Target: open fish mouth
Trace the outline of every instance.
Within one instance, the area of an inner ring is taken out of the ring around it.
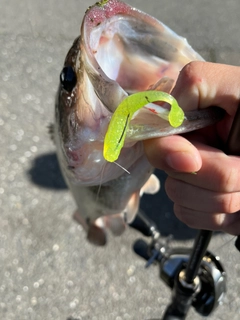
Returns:
[[[203,60],[201,56],[192,49],[185,38],[179,36],[165,25],[154,18],[122,2],[114,0],[110,0],[101,5],[95,5],[88,10],[82,25],[82,49],[85,50],[88,59],[85,61],[88,65],[89,75],[98,96],[105,104],[110,111],[114,111],[122,98],[128,93],[132,93],[149,89],[154,87],[162,78],[167,77],[175,81],[182,67],[192,60]],[[111,82],[110,90],[115,90],[110,94],[115,97],[116,90],[121,92],[119,99],[110,104],[105,97],[109,93],[107,86],[97,85],[97,77],[101,76],[107,83]]]
[[[175,79],[178,75],[179,71],[185,64],[194,59],[201,59],[199,55],[191,51],[186,43],[185,39],[179,37],[177,42],[175,35],[174,38],[172,32],[160,25],[157,29],[151,25],[147,25],[143,20],[139,20],[135,17],[119,14],[107,19],[101,23],[91,31],[89,39],[89,48],[103,72],[111,79],[115,81],[126,91],[130,93],[139,91],[143,91],[147,89],[165,76]]]

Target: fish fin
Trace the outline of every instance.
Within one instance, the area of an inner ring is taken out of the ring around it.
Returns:
[[[125,217],[125,219],[128,224],[132,222],[134,220],[139,208],[140,195],[139,191],[138,191],[133,194],[132,195],[124,211]]]
[[[50,123],[47,127],[49,135],[51,140],[55,143],[54,135],[54,131],[55,127],[54,129],[54,123]]]
[[[124,232],[126,228],[126,224],[124,220],[124,216],[120,213],[121,214],[116,214],[104,217],[105,221],[106,227],[110,229],[114,236],[119,236]]]
[[[126,207],[122,213],[111,215],[106,215],[88,223],[82,217],[77,210],[74,215],[74,219],[83,226],[83,227],[87,232],[87,238],[89,242],[98,246],[104,246],[107,242],[107,238],[106,229],[108,229],[116,236],[121,235],[124,231],[126,227],[126,223],[130,223],[134,220],[139,208],[140,197],[144,193],[156,193],[160,187],[160,183],[157,177],[153,173],[148,180],[141,189],[137,191],[133,194],[128,202]]]
[[[161,91],[168,93],[170,93],[175,81],[174,80],[174,79],[167,77],[163,77],[154,84],[149,87],[148,90],[152,90]]]
[[[102,246],[106,245],[107,241],[107,237],[106,232],[104,229],[93,222],[94,223],[90,223],[88,231],[87,236],[88,241],[93,244],[98,246]]]
[[[150,194],[154,194],[158,192],[160,188],[160,182],[156,175],[152,174],[147,181],[143,186],[140,191],[140,196],[141,196],[145,193]]]
[[[141,189],[141,190],[134,193],[131,197],[124,211],[126,219],[125,219],[128,224],[132,222],[135,218],[139,208],[140,197],[145,193],[150,194],[154,194],[159,191],[160,187],[160,182],[158,178],[153,174],[152,174],[144,185]]]
[[[98,246],[104,246],[107,242],[107,229],[108,229],[112,232],[114,236],[119,236],[125,231],[126,225],[123,215],[121,213],[119,214],[109,215],[101,217],[94,221],[89,224],[89,226],[87,236],[88,241]]]
[[[105,223],[102,217],[97,219],[96,221],[90,222],[92,221],[87,221],[83,218],[78,210],[77,209],[74,213],[73,217],[75,221],[79,223],[87,233],[87,240],[91,243],[97,246],[104,246],[107,242],[107,238],[105,228]]]

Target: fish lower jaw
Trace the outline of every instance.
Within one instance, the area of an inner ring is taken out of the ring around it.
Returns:
[[[106,161],[103,157],[103,144],[100,149],[89,148],[77,150],[72,150],[66,154],[64,163],[62,163],[62,167],[65,176],[68,181],[74,185],[91,186],[101,185],[107,182],[112,180],[117,179],[122,176],[127,176],[131,175],[131,169],[129,173],[128,169],[134,166],[134,165],[143,155],[143,146],[141,142],[135,143],[131,143],[131,148],[123,148],[120,156],[117,163],[111,163]]]

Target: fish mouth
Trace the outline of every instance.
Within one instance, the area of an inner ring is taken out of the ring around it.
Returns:
[[[131,17],[124,17],[121,13],[106,21],[94,29],[91,33],[91,37],[90,42],[91,46],[91,50],[98,64],[107,77],[117,82],[123,89],[129,93],[143,91],[147,89],[165,75],[175,79],[180,69],[176,62],[171,63],[158,55],[158,52],[154,52],[154,34],[156,31],[149,26],[144,25],[143,21],[139,21],[135,18]],[[137,32],[133,29],[133,25],[137,28]],[[140,42],[145,39],[145,44]],[[152,39],[148,39],[150,34]]]
[[[110,0],[99,5],[95,5],[88,10],[82,25],[82,50],[85,50],[87,58],[85,61],[89,77],[95,89],[97,95],[109,111],[113,112],[124,98],[129,94],[150,89],[161,79],[165,77],[176,80],[180,71],[184,65],[193,60],[203,60],[201,56],[196,53],[187,42],[186,39],[179,36],[162,23],[150,16],[120,1],[114,0]],[[105,96],[115,97],[113,99],[109,98]]]

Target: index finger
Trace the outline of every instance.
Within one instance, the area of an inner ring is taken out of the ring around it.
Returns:
[[[202,109],[213,105],[218,106],[226,110],[228,114],[233,116],[236,112],[240,96],[239,84],[240,82],[240,67],[206,62],[194,61],[185,66],[180,73],[175,86],[171,94],[176,98],[180,106],[186,111],[197,109]]]
[[[226,155],[223,151],[204,144],[198,143],[193,142],[199,153],[202,160],[202,165],[200,170],[194,174],[176,172],[172,170],[166,171],[168,175],[175,179],[182,181],[194,186],[209,190],[216,192],[226,193],[239,192],[240,190],[240,182],[239,178],[240,174],[240,164],[239,157],[231,156]]]

